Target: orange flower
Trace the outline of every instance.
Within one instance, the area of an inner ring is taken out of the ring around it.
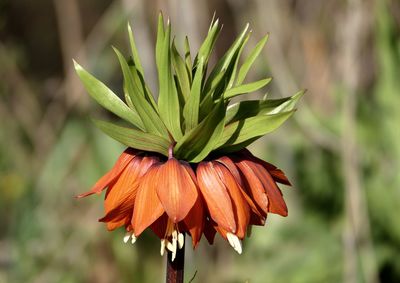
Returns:
[[[218,156],[214,159],[191,164],[175,159],[171,153],[168,159],[160,155],[128,148],[121,155],[112,169],[97,182],[89,192],[79,195],[79,198],[98,193],[107,188],[105,199],[105,216],[99,220],[106,223],[109,230],[124,226],[127,232],[124,241],[131,240],[133,244],[136,239],[146,228],[150,228],[161,239],[161,255],[167,250],[172,252],[174,259],[177,249],[183,247],[183,233],[189,234],[192,238],[192,246],[197,247],[203,233],[211,245],[217,231],[238,253],[242,252],[241,240],[245,237],[246,232],[250,225],[264,225],[268,213],[275,213],[287,217],[287,208],[276,182],[291,185],[283,172],[272,165],[255,157],[247,149],[225,156]]]

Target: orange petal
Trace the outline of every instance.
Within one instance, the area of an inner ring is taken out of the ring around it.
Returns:
[[[132,221],[132,225],[135,236],[139,236],[143,231],[161,216],[165,212],[158,198],[156,191],[156,181],[158,177],[159,165],[155,163],[144,176],[138,189],[137,194],[135,200]]]
[[[159,159],[155,157],[137,157],[129,164],[118,178],[114,184],[110,185],[105,198],[105,208],[106,216],[99,220],[102,222],[116,221],[128,217],[130,223],[130,218],[132,215],[132,211],[138,187],[142,177],[155,162]],[[126,222],[124,221],[120,226],[121,226]]]
[[[81,198],[95,193],[99,193],[103,190],[120,175],[123,169],[137,156],[138,152],[134,149],[128,148],[122,153],[116,162],[113,168],[97,181],[95,184],[91,189],[91,190],[85,193],[78,195],[77,198]]]
[[[159,239],[161,239],[165,238],[167,226],[168,224],[168,216],[165,212],[162,216],[157,219],[154,223],[150,225],[151,230],[156,234]]]
[[[192,244],[194,248],[196,247],[200,240],[204,229],[204,223],[205,215],[203,205],[203,201],[200,195],[198,195],[196,202],[183,221],[185,225],[186,231],[188,231],[190,234],[192,238]]]
[[[254,171],[263,184],[268,196],[269,202],[269,212],[275,213],[283,216],[287,216],[288,212],[286,204],[283,198],[282,193],[276,184],[272,177],[265,168],[258,164],[254,163]]]
[[[157,185],[157,194],[166,212],[172,221],[176,223],[184,219],[192,208],[198,196],[196,185],[189,174],[181,163],[172,157],[164,164],[159,167],[159,171]]]
[[[225,229],[234,233],[236,232],[236,225],[234,216],[233,212],[232,203],[229,195],[224,184],[216,172],[214,166],[213,162],[201,162],[197,168],[197,178],[200,190],[204,198],[206,203],[212,219],[219,225]]]
[[[217,161],[224,165],[230,172],[239,186],[241,192],[243,196],[247,202],[253,212],[262,217],[263,213],[259,210],[254,202],[249,196],[244,189],[245,187],[245,182],[242,180],[243,178],[240,173],[234,162],[228,157],[224,156],[216,160]]]
[[[243,196],[239,187],[234,178],[230,172],[224,165],[216,163],[214,168],[215,168],[221,179],[225,185],[230,196],[232,200],[233,210],[235,217],[237,228],[236,234],[238,238],[243,239],[246,234],[247,228],[250,218],[250,210],[249,206]]]
[[[268,211],[268,207],[269,203],[267,195],[262,183],[259,179],[255,174],[253,170],[249,165],[249,161],[245,160],[241,160],[236,163],[242,173],[246,181],[245,183],[246,185],[247,191],[252,199],[255,201],[260,211],[264,212],[265,217]]]

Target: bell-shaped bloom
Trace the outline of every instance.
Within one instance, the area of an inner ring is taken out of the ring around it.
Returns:
[[[97,193],[107,188],[105,196],[105,216],[99,220],[106,223],[109,230],[124,226],[127,233],[124,239],[126,243],[129,239],[133,244],[139,235],[148,227],[161,239],[161,255],[168,249],[175,257],[177,249],[183,246],[183,233],[189,234],[192,238],[192,244],[195,248],[204,234],[211,245],[217,232],[239,253],[243,252],[241,242],[246,235],[250,225],[264,225],[268,213],[275,213],[287,217],[287,208],[281,192],[276,182],[291,185],[283,172],[272,165],[253,156],[249,151],[245,150],[232,154],[218,157],[213,160],[192,164],[171,157],[167,159],[156,154],[143,152],[128,148],[121,155],[112,169],[99,180],[89,192],[79,195],[78,198]]]

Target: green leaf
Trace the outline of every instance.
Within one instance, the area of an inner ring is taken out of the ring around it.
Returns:
[[[133,109],[131,109],[113,92],[103,83],[89,73],[84,69],[75,61],[74,62],[75,69],[83,84],[85,88],[92,98],[96,100],[99,104],[119,117],[130,123],[136,127],[142,130],[145,128],[143,123],[140,117],[137,112]]]
[[[217,38],[221,29],[221,25],[220,27],[219,22],[218,18],[215,22],[210,25],[210,28],[208,33],[205,39],[200,47],[197,55],[195,59],[194,66],[197,66],[201,57],[204,61],[204,66],[206,66],[207,65],[213,49]]]
[[[225,107],[223,100],[221,100],[201,123],[186,134],[178,142],[175,147],[175,154],[178,158],[186,160],[190,162],[199,162],[207,156],[215,146],[220,139],[224,127]]]
[[[228,90],[224,93],[224,98],[227,99],[237,96],[242,94],[249,93],[256,91],[261,88],[267,85],[271,80],[271,78],[266,78],[268,79],[265,79],[250,83],[237,86]]]
[[[227,89],[229,89],[233,86],[236,75],[237,69],[241,55],[244,49],[244,48],[248,41],[250,37],[251,33],[251,30],[246,36],[240,47],[234,57],[234,64],[232,70],[230,74],[229,82],[227,86]]]
[[[143,77],[144,75],[144,71],[142,66],[141,63],[137,49],[134,37],[130,24],[128,23],[127,27],[128,31],[129,39],[131,50],[133,61],[135,66],[139,73],[141,73]]]
[[[130,69],[125,59],[121,53],[114,47],[115,54],[116,53],[121,66],[127,91],[135,108],[140,116],[147,131],[153,134],[159,135],[163,137],[168,137],[168,132],[164,125],[162,121],[155,110],[145,98],[141,92],[139,88],[135,83]]]
[[[97,127],[109,136],[125,145],[136,149],[148,151],[155,152],[168,156],[168,148],[170,142],[166,139],[159,136],[129,128],[119,126],[105,121],[97,120],[93,120],[93,121]]]
[[[156,38],[156,62],[159,62],[162,51],[162,47],[164,39],[165,34],[164,27],[164,21],[162,13],[160,12],[158,19],[157,40]]]
[[[188,98],[190,94],[190,79],[187,71],[185,62],[180,55],[173,41],[171,48],[172,57],[172,61],[178,81],[179,86],[182,92],[184,100],[187,101]]]
[[[242,101],[234,104],[228,107],[226,114],[225,125],[229,124],[236,121],[241,120],[259,115],[272,114],[276,114],[281,112],[285,112],[293,110],[295,106],[298,101],[303,95],[305,91],[301,91],[290,97],[287,97],[278,99],[258,100],[254,100]]]
[[[189,78],[191,84],[192,80],[192,61],[189,42],[187,35],[185,38],[184,46],[185,50],[185,62]]]
[[[159,48],[159,52],[157,60],[157,65],[159,81],[159,90],[158,107],[160,115],[165,124],[175,141],[179,140],[182,136],[182,132],[180,120],[181,112],[178,94],[172,73],[171,66],[170,38],[171,30],[170,24],[168,22],[167,27],[162,44]]]
[[[276,129],[294,113],[294,110],[290,111],[271,115],[261,115],[237,121],[226,126],[225,127],[221,137],[215,148],[224,148],[243,143],[249,140],[254,141],[255,138],[258,138]]]
[[[221,59],[219,60],[211,72],[205,84],[205,95],[209,95],[210,93],[208,90],[210,89],[212,85],[219,85],[214,81],[218,80],[216,79],[221,80],[220,75],[221,73],[225,73],[228,68],[231,64],[232,60],[237,52],[239,50],[243,43],[246,37],[249,26],[249,24],[248,23],[241,33]]]
[[[266,43],[268,39],[269,35],[267,34],[266,36],[257,43],[255,47],[251,52],[242,65],[239,70],[238,77],[236,83],[236,85],[241,85],[245,78],[249,70],[262,50]]]
[[[185,131],[187,132],[197,126],[199,121],[199,108],[201,91],[201,87],[203,75],[203,67],[204,61],[203,56],[199,62],[198,67],[197,65],[196,71],[188,100],[184,107],[183,114],[185,121]]]

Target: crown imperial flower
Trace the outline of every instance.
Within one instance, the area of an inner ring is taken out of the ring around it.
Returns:
[[[287,207],[277,183],[291,185],[284,173],[275,166],[252,155],[245,147],[264,135],[276,129],[293,114],[295,105],[304,92],[280,99],[250,100],[230,103],[233,97],[259,90],[270,82],[269,78],[249,83],[243,83],[249,70],[267,41],[267,35],[258,43],[239,67],[239,61],[244,47],[250,36],[247,25],[222,58],[211,68],[208,61],[221,28],[218,20],[212,21],[208,33],[196,56],[192,59],[189,43],[186,37],[184,57],[180,54],[171,38],[171,26],[168,20],[166,27],[161,14],[159,20],[155,55],[159,81],[158,101],[155,100],[146,82],[132,31],[128,24],[128,31],[132,55],[127,59],[114,47],[124,78],[125,103],[105,85],[75,62],[75,68],[87,91],[99,104],[125,121],[130,126],[123,126],[104,121],[94,120],[95,124],[109,136],[127,146],[111,170],[98,180],[89,192],[79,195],[78,198],[100,193],[106,189],[104,205],[106,214],[99,220],[106,223],[109,231],[123,226],[127,233],[123,242],[134,242],[145,229],[149,228],[161,239],[161,254],[170,250],[173,259],[184,244],[184,233],[191,236],[195,248],[203,234],[211,245],[217,232],[238,252],[242,252],[242,241],[251,225],[264,225],[268,212],[287,216]]]

